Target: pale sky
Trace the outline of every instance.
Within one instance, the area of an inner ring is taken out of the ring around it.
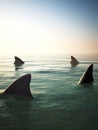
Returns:
[[[98,0],[0,0],[0,54],[9,55],[9,54],[16,55],[33,54],[37,54],[68,53],[68,54],[81,53],[85,54],[86,53],[98,53]]]

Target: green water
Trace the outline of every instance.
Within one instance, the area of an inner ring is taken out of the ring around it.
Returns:
[[[14,81],[21,76],[28,73],[31,73],[32,77],[30,85],[31,92],[35,99],[31,100],[26,98],[15,96],[4,95],[0,94],[0,130],[37,130],[85,130],[83,129],[90,130],[97,130],[98,128],[97,121],[98,123],[98,56],[96,55],[81,56],[77,55],[78,60],[81,61],[79,65],[73,68],[71,67],[69,62],[71,58],[64,55],[58,56],[54,55],[54,56],[36,57],[30,56],[26,57],[22,57],[25,63],[22,67],[16,70],[14,64],[13,66],[14,58],[12,57],[0,57],[0,92],[2,93],[6,87],[10,85]],[[93,76],[94,74],[94,81],[93,85],[82,86],[76,85],[85,70],[92,62],[94,65]]]

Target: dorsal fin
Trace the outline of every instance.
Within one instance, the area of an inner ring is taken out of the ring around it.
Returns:
[[[15,56],[15,60],[14,64],[17,66],[23,65],[24,64],[24,60],[23,62],[19,57]]]
[[[93,74],[93,64],[91,64],[83,74],[78,83],[79,84],[92,83],[94,81]]]
[[[31,79],[31,74],[27,74],[23,76],[22,76],[10,85],[4,92],[6,94],[16,95],[29,97],[32,98],[33,97],[30,90],[30,84],[29,86]]]
[[[71,66],[75,66],[79,64],[79,62],[75,57],[71,56],[71,62],[70,60]]]

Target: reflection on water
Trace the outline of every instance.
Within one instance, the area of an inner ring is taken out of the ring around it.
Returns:
[[[0,60],[0,93],[8,86],[14,81],[21,76],[28,73],[31,73],[32,77],[30,85],[30,88],[35,99],[31,100],[15,96],[4,95],[0,94],[0,126],[0,130],[15,129],[20,130],[25,129],[32,130],[30,129],[39,130],[62,130],[60,129],[67,130],[84,130],[82,129],[91,130],[97,130],[98,128],[97,122],[98,120],[98,64],[98,56],[93,55],[83,56],[77,56],[80,63],[77,67],[72,68],[70,64],[70,58],[63,55],[61,56],[36,57],[24,57],[25,64],[15,71],[15,67],[13,64],[13,57],[2,57]],[[83,73],[86,69],[91,63],[94,63],[94,69],[93,73],[94,77],[94,83],[91,85],[78,85],[77,83]]]
[[[15,66],[15,71],[17,71],[19,69],[23,69],[23,65],[19,65],[21,66]]]

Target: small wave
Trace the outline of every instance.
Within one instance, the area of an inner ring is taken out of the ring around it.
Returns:
[[[53,73],[57,71],[53,70],[41,70],[39,71],[35,71],[35,73],[42,73],[40,74],[47,73]]]

